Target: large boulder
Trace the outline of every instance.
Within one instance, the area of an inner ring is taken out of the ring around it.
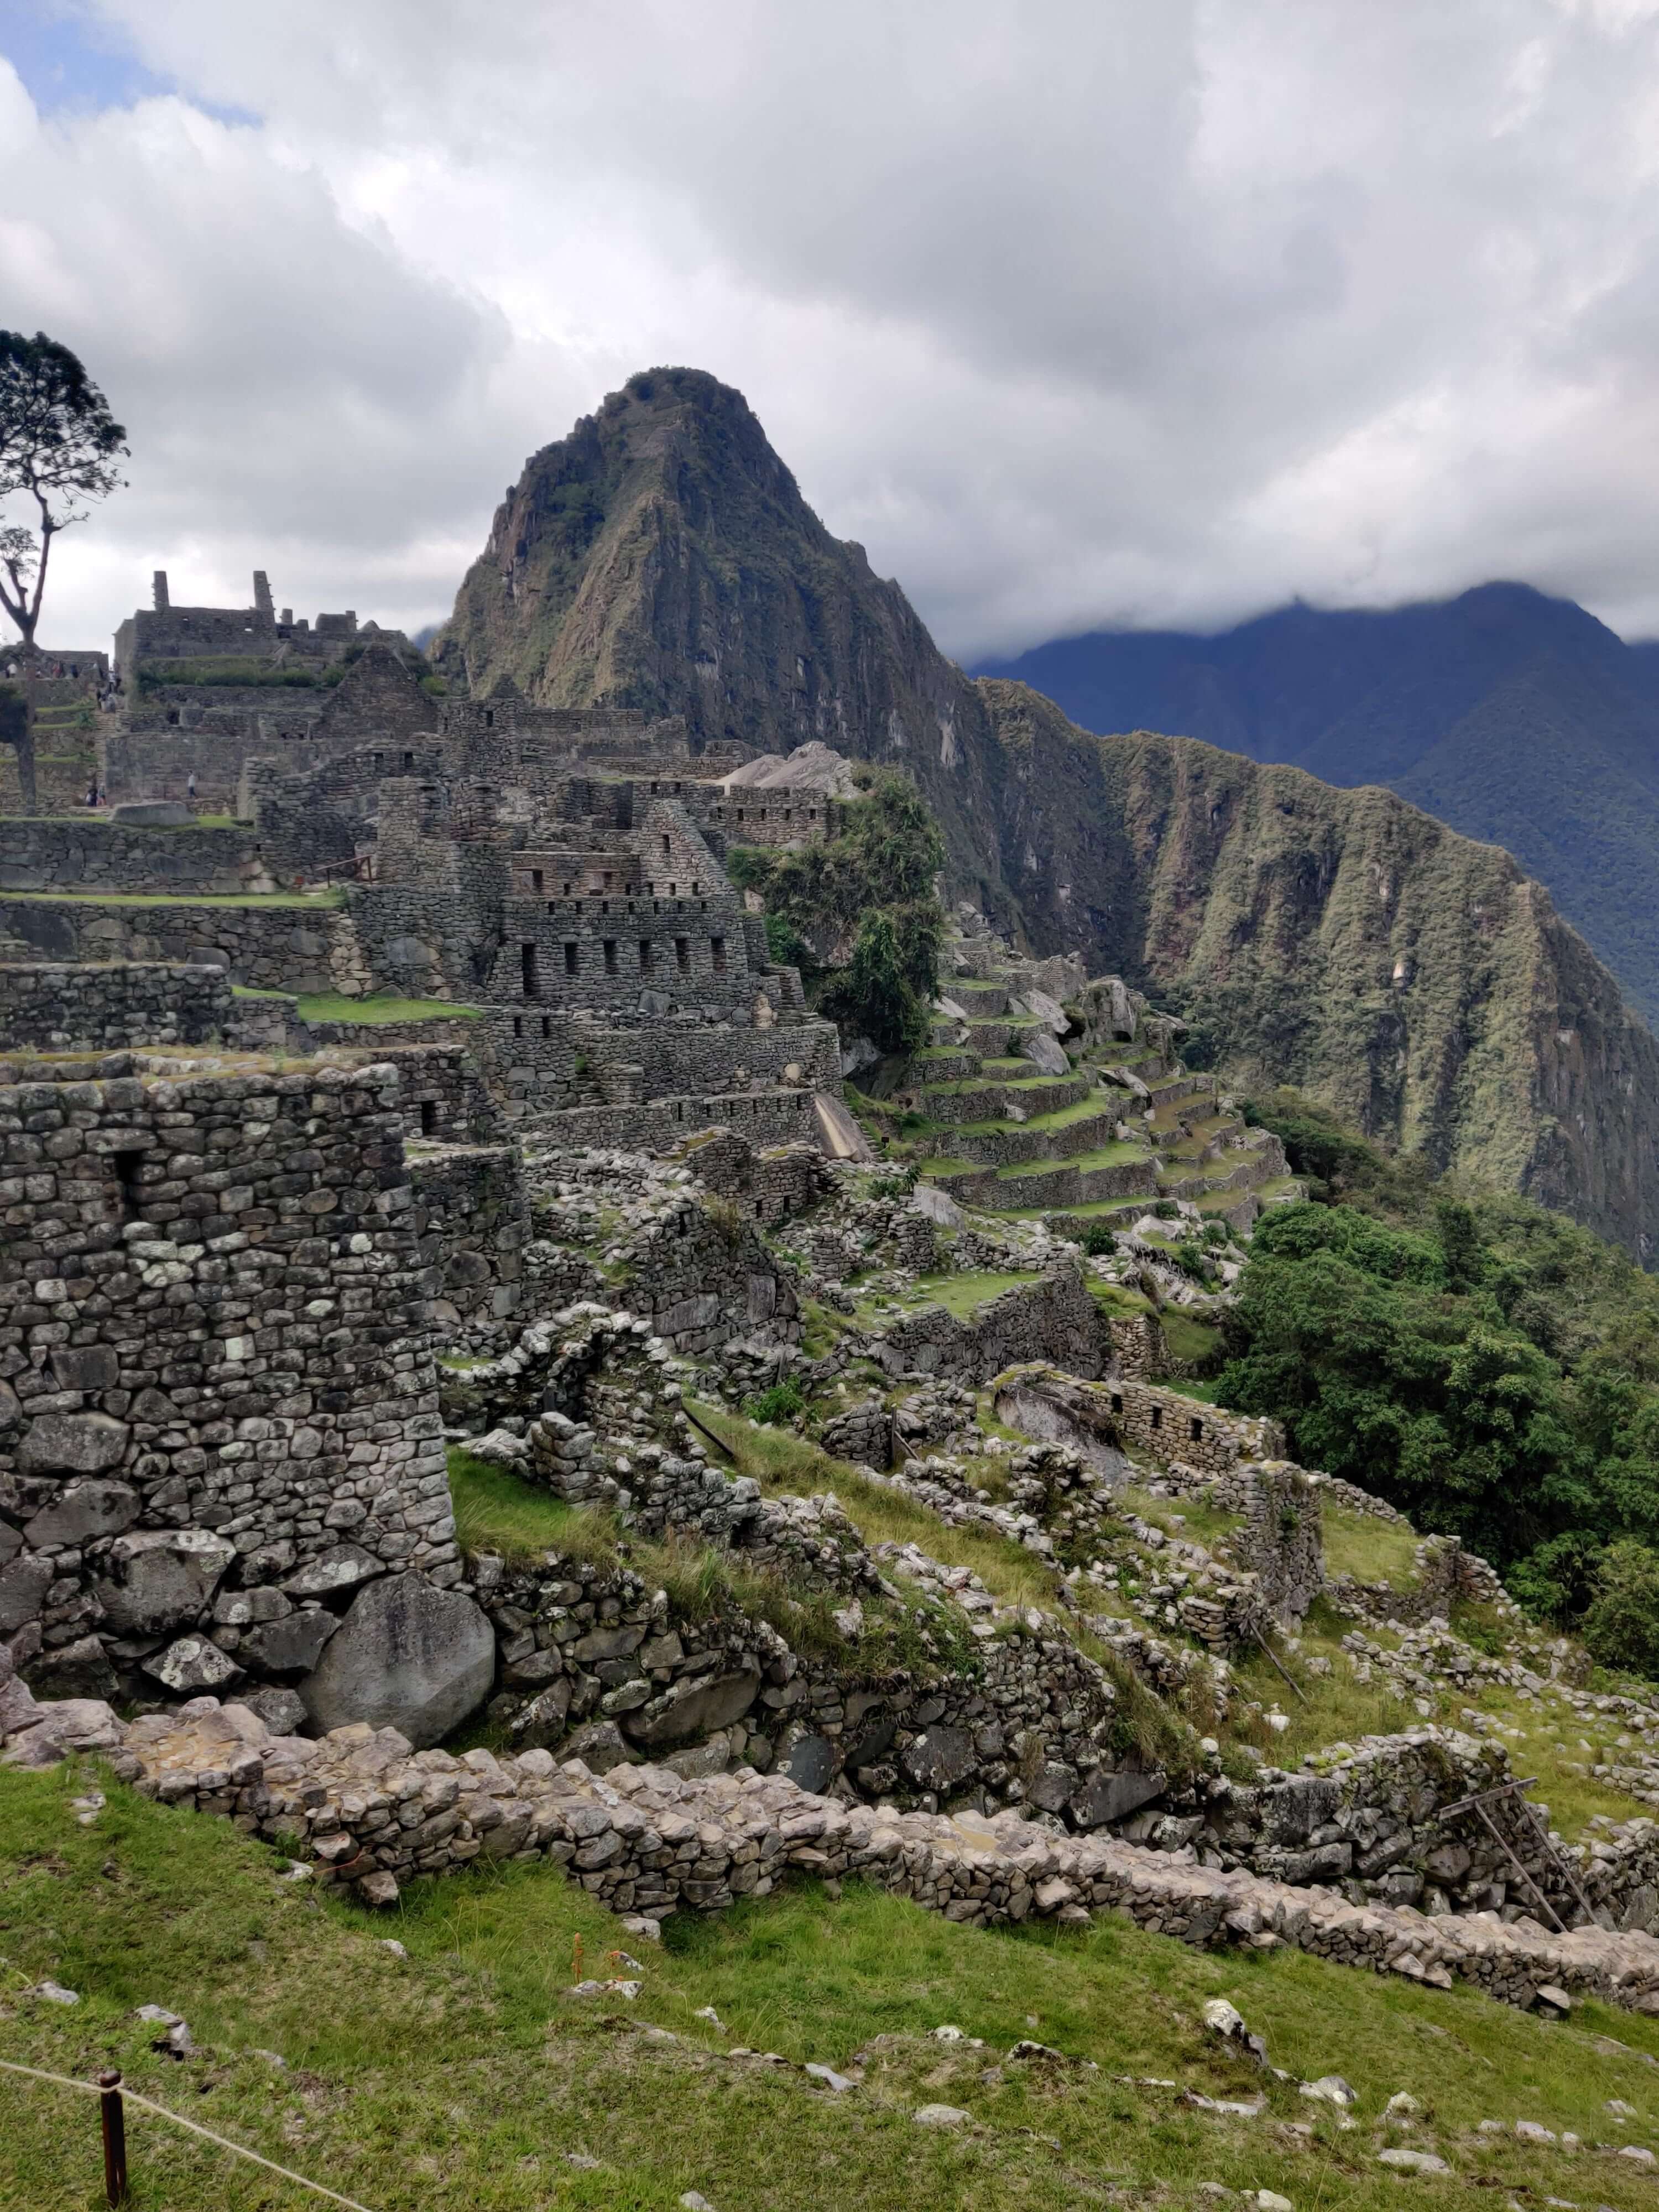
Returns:
[[[194,1625],[210,1602],[221,1579],[237,1555],[233,1544],[205,1529],[129,1532],[115,1538],[106,1560],[106,1572],[94,1588],[111,1626],[122,1635],[156,1635]]]
[[[1020,1031],[1019,1054],[1045,1075],[1063,1077],[1070,1073],[1070,1063],[1065,1052],[1052,1033],[1044,1027],[1031,1027]]]
[[[472,1600],[458,1593],[437,1589],[415,1572],[404,1572],[374,1582],[358,1594],[338,1631],[331,1638],[314,1671],[297,1686],[313,1727],[320,1733],[356,1722],[396,1729],[418,1749],[433,1747],[476,1711],[492,1689],[495,1660],[495,1636],[488,1619]]]

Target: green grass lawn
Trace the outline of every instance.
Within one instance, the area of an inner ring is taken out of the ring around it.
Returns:
[[[1414,1561],[1419,1536],[1412,1528],[1333,1505],[1327,1500],[1322,1501],[1324,1550],[1328,1573],[1331,1576],[1352,1575],[1363,1583],[1384,1583],[1399,1590],[1406,1590],[1415,1579]]]
[[[481,1018],[481,1010],[475,1006],[442,1000],[401,998],[380,994],[355,999],[335,994],[301,994],[296,1000],[298,1013],[309,1023],[347,1023],[368,1025],[415,1022],[437,1018]]]
[[[1651,2170],[1587,2148],[1576,2154],[1477,2133],[1480,2120],[1528,2118],[1591,2142],[1653,2142],[1659,2024],[1589,2003],[1555,2027],[1468,1993],[1427,1990],[1285,1953],[1199,1954],[1109,1918],[1080,1932],[960,1928],[857,1884],[836,1901],[811,1881],[705,1922],[676,1915],[661,1949],[637,1942],[558,1872],[527,1863],[419,1886],[383,1917],[279,1881],[277,1856],[220,1822],[153,1805],[115,1785],[93,1826],[78,1826],[68,1807],[88,1773],[8,1775],[0,1799],[0,1910],[11,1991],[0,2012],[0,2056],[83,2080],[109,2064],[156,2102],[380,2212],[668,2212],[692,2189],[722,2212],[1071,2212],[1106,2203],[1208,2211],[1200,2184],[1279,2192],[1301,2212],[1383,2212],[1406,2195],[1432,2208],[1478,2187],[1540,2208],[1547,2197],[1633,2212],[1652,2203]],[[102,2199],[94,2100],[8,2076],[0,2142],[0,2202],[33,2212],[80,2212]],[[135,2212],[270,2212],[315,2199],[133,2107],[127,2128]],[[1359,2094],[1354,2125],[1217,2046],[1200,2027],[1201,2006],[1226,1996],[1292,2075],[1342,2073]],[[604,1974],[618,1941],[645,1958],[637,2001],[567,1996],[577,1936],[587,1971]],[[182,2063],[155,2052],[133,2008],[149,2002],[185,2014],[197,2047]],[[1452,2175],[1407,2179],[1376,2162],[1384,2142],[1438,2151]],[[1207,2113],[1182,2102],[1183,2091],[1266,2106],[1255,2119]],[[839,2096],[796,2070],[808,2060],[863,2076]],[[912,2118],[927,2102],[966,2111],[966,2127],[936,2131]],[[82,1995],[60,2008],[16,1994],[48,1976]],[[1399,2090],[1419,2100],[1414,2128],[1382,2122],[1382,2106]],[[1023,2037],[1062,2053],[1057,2063],[1007,2058]],[[1618,2097],[1640,2117],[1616,2130],[1604,2107]],[[779,2054],[782,2067],[727,2056],[737,2046]],[[931,2039],[948,2021],[984,2047]]]
[[[1212,1357],[1222,1347],[1222,1333],[1218,1327],[1198,1319],[1175,1307],[1166,1306],[1160,1310],[1159,1320],[1170,1355],[1177,1360],[1197,1364]]]
[[[221,894],[198,893],[127,893],[0,890],[0,900],[47,903],[69,903],[126,908],[300,908],[313,912],[338,908],[345,902],[343,890],[331,886],[320,891]]]

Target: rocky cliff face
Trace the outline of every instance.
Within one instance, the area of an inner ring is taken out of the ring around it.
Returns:
[[[1226,1066],[1242,1085],[1287,1080],[1322,1098],[1368,1130],[1566,1211],[1646,1259],[1659,1254],[1659,1043],[1629,1011],[1609,973],[1503,849],[1468,841],[1379,787],[1336,790],[1294,769],[1261,765],[1193,740],[1153,735],[1088,738],[1026,686],[988,678],[982,685],[1005,759],[1004,863],[1008,886],[1036,944],[1084,943],[1094,965],[1115,969],[1179,1002],[1220,1043]]]
[[[1009,921],[1039,952],[1081,946],[1090,963],[1181,1000],[1243,1082],[1292,1081],[1386,1137],[1556,1205],[1646,1258],[1659,1255],[1659,1045],[1625,1006],[1614,980],[1504,851],[1462,838],[1381,788],[1339,789],[1182,738],[1087,736],[1038,694],[1004,680],[970,681],[939,653],[897,586],[875,577],[860,548],[835,540],[809,508],[741,396],[699,372],[664,369],[637,377],[562,441],[534,455],[498,513],[432,657],[477,689],[506,674],[544,704],[624,704],[686,716],[695,745],[728,737],[775,752],[813,738],[913,772],[945,825],[954,885]]]

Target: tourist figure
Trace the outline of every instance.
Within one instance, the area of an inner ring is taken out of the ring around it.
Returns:
[[[193,768],[187,776],[186,799],[193,805],[197,793],[197,777]]]

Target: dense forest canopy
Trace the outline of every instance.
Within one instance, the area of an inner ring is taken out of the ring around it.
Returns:
[[[1425,1529],[1455,1533],[1498,1565],[1515,1595],[1538,1615],[1579,1625],[1596,1657],[1659,1672],[1659,1282],[1591,1234],[1516,1195],[1448,1189],[1413,1161],[1393,1162],[1303,1099],[1282,1091],[1251,1109],[1285,1139],[1292,1166],[1309,1179],[1310,1201],[1272,1212],[1259,1224],[1228,1327],[1218,1394],[1231,1407],[1281,1418],[1297,1460],[1354,1480],[1394,1503]]]

